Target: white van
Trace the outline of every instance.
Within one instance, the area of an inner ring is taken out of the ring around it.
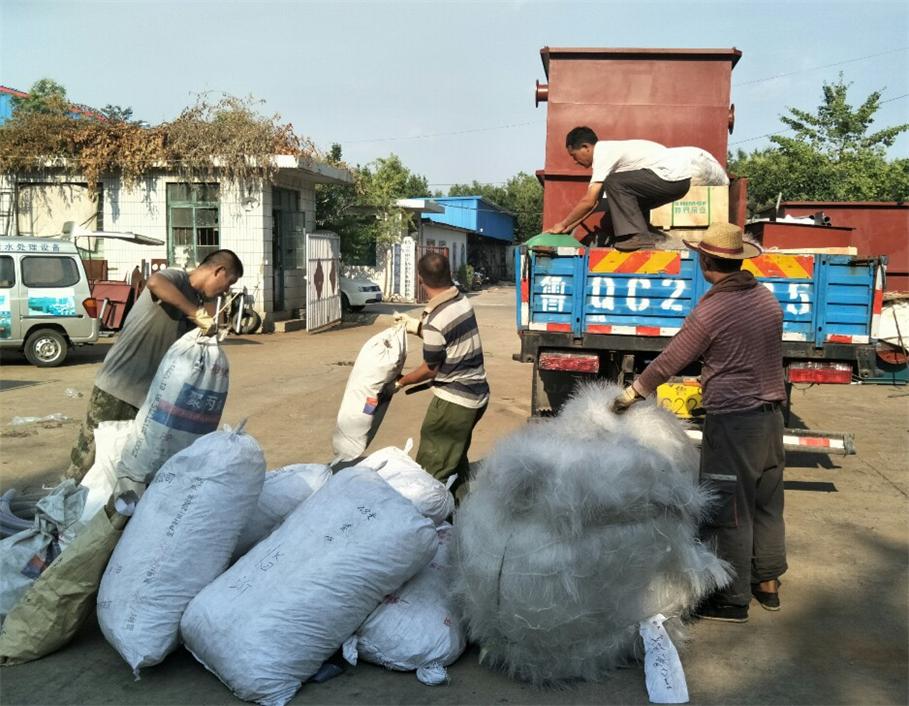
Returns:
[[[71,345],[93,344],[99,336],[98,304],[92,297],[84,266],[73,242],[48,238],[10,237],[0,237],[0,349],[17,349],[23,351],[29,362],[40,367],[59,366],[65,359]]]

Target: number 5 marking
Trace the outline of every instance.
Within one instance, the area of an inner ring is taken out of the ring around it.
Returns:
[[[794,283],[789,285],[789,297],[792,302],[798,302],[798,304],[794,303],[790,303],[786,305],[786,312],[796,315],[800,315],[808,313],[810,307],[809,284],[802,284]]]

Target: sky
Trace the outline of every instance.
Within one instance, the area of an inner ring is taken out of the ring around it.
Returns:
[[[533,173],[544,164],[546,103],[534,107],[534,81],[546,81],[539,54],[541,47],[736,47],[744,53],[733,73],[732,99],[736,106],[736,126],[729,145],[750,150],[769,145],[766,134],[784,129],[778,118],[789,106],[814,111],[821,102],[823,81],[835,81],[840,73],[851,83],[850,100],[856,106],[874,90],[884,91],[875,128],[909,121],[909,4],[903,0],[796,0],[783,3],[739,0],[667,2],[636,0],[582,2],[504,1],[349,1],[143,0],[0,0],[0,84],[26,91],[38,79],[49,77],[64,85],[71,100],[100,108],[109,103],[132,107],[136,118],[155,123],[173,118],[201,92],[224,92],[263,100],[262,113],[277,113],[323,150],[340,142],[346,162],[362,165],[395,152],[413,172],[427,177],[433,190],[446,191],[450,184],[474,181],[500,183],[519,172]],[[892,157],[909,156],[909,135],[903,135],[889,152]]]

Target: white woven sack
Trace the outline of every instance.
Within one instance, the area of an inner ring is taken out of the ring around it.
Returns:
[[[133,419],[123,421],[102,421],[94,431],[94,439],[96,451],[94,463],[79,484],[89,490],[80,521],[86,524],[107,502],[114,490],[117,478],[116,472],[119,459],[129,439],[134,423]]]
[[[444,522],[453,513],[455,501],[449,489],[457,477],[451,476],[447,485],[440,482],[427,472],[408,455],[413,446],[413,439],[408,439],[404,448],[388,447],[376,451],[357,464],[372,468],[402,495],[413,502],[419,511],[437,524]]]
[[[344,657],[352,664],[356,664],[358,656],[366,661],[399,671],[416,671],[417,678],[424,684],[437,685],[448,681],[445,667],[456,661],[466,647],[466,636],[457,614],[451,591],[452,582],[450,557],[452,526],[446,522],[437,527],[439,545],[434,558],[421,572],[397,590],[386,596],[382,603],[344,644]]]
[[[143,496],[114,551],[100,584],[97,611],[102,632],[137,675],[140,668],[157,664],[177,646],[180,619],[189,600],[226,569],[239,535],[255,505],[264,481],[265,460],[261,449],[254,439],[238,430],[212,432],[172,457],[160,470]]]
[[[182,617],[181,630],[186,648],[240,698],[269,706],[283,706],[376,608],[384,596],[407,581],[431,560],[437,545],[435,526],[370,469],[352,467],[334,474],[323,487],[287,517],[277,529],[195,597]]]
[[[324,485],[331,476],[331,469],[325,464],[292,464],[266,473],[263,487],[256,506],[240,535],[234,554],[235,559],[244,554],[253,546],[266,537],[295,509],[315,492]]]
[[[200,330],[192,329],[171,346],[160,364],[147,396],[137,415],[134,426],[118,464],[117,475],[138,482],[149,483],[161,465],[177,452],[187,447],[200,437],[216,430],[219,424],[228,392],[229,374],[229,362],[215,336],[204,336]]]
[[[364,344],[359,353],[349,376],[338,414],[336,428],[332,438],[332,445],[336,461],[348,461],[360,457],[377,431],[387,409],[395,381],[402,371],[407,354],[407,335],[404,327],[399,325],[385,330],[375,335]]]

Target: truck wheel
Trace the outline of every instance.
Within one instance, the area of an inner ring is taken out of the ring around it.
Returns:
[[[63,334],[56,330],[44,328],[37,330],[30,334],[25,343],[24,353],[29,363],[38,367],[56,367],[64,361],[68,352],[68,344]]]
[[[247,310],[242,318],[240,322],[239,330],[236,330],[232,325],[230,329],[232,333],[242,335],[249,335],[255,333],[261,325],[261,317],[258,312],[251,310]]]

